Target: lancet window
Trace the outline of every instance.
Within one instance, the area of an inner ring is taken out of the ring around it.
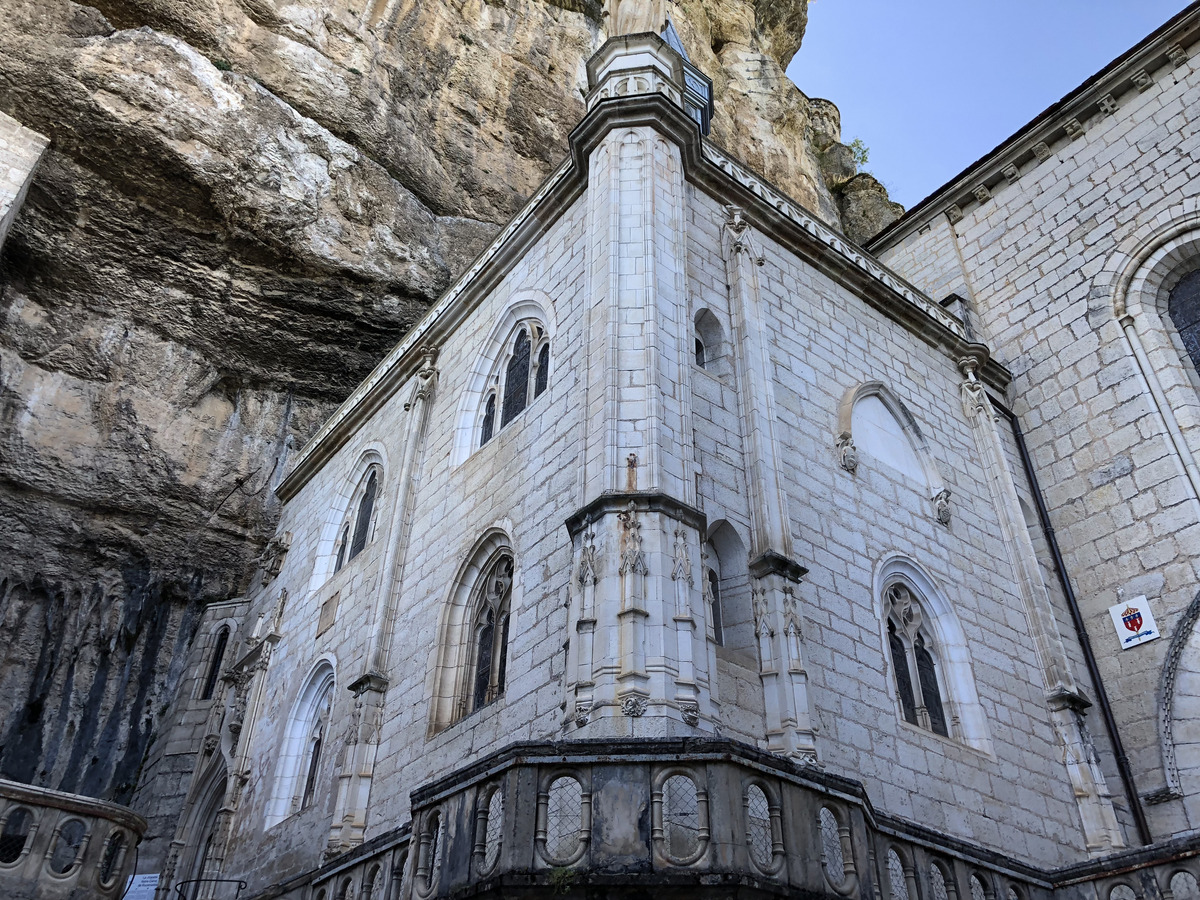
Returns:
[[[322,794],[321,778],[327,763],[335,682],[333,668],[323,661],[316,668],[301,691],[288,721],[279,757],[275,787],[267,812],[267,827],[272,826],[292,814],[313,806]]]
[[[201,694],[200,700],[209,700],[213,698],[221,667],[231,631],[228,626],[224,626],[219,631],[211,657],[208,671]]]
[[[514,566],[512,557],[504,554],[491,566],[482,582],[473,612],[471,676],[466,682],[470,693],[463,698],[463,713],[470,713],[491,703],[504,693],[506,679],[507,647],[511,614],[511,598]]]
[[[362,552],[371,539],[375,524],[375,516],[380,480],[380,467],[371,466],[355,493],[346,517],[339,530],[336,545],[336,559],[334,571],[339,571],[349,562]]]
[[[894,583],[886,589],[887,633],[896,692],[902,717],[909,723],[944,736],[950,736],[937,660],[937,649],[920,601],[906,584]]]
[[[549,384],[550,364],[550,351],[548,335],[538,322],[526,321],[519,324],[495,375],[491,378],[484,401],[479,439],[480,447],[489,441],[547,390]]]

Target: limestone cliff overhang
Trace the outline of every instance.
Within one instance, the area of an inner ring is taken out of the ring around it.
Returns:
[[[617,129],[651,126],[680,147],[685,179],[704,193],[742,210],[743,218],[762,235],[817,269],[907,330],[956,360],[979,350],[968,337],[961,319],[941,306],[702,135],[696,122],[666,94],[657,91],[589,99],[589,111],[569,137],[570,156],[550,175],[521,210],[334,413],[301,451],[293,468],[275,491],[284,502],[290,500],[363,423],[369,420],[419,369],[429,347],[437,347],[463,322],[587,188],[590,155],[608,133]],[[678,55],[656,35],[626,35],[611,40],[596,53],[599,58],[618,49],[635,53],[638,43],[651,43],[657,55]],[[980,371],[983,380],[1003,395],[1012,377],[1002,365],[989,358]],[[683,68],[667,66],[674,79]]]
[[[945,215],[953,225],[968,212],[988,204],[996,194],[1014,185],[1076,139],[1085,139],[1089,126],[1117,113],[1124,100],[1155,88],[1159,79],[1168,77],[1175,69],[1186,65],[1200,39],[1200,2],[1194,3],[1046,110],[998,146],[943,185],[865,244],[870,253],[881,254]]]

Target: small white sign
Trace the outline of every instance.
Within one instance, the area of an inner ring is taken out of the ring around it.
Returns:
[[[160,876],[159,874],[144,874],[131,876],[122,900],[153,900],[155,895]]]
[[[1149,603],[1145,596],[1138,596],[1129,601],[1123,601],[1113,606],[1109,610],[1122,649],[1127,649],[1160,637]]]

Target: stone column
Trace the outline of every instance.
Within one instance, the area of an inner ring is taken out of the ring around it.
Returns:
[[[744,433],[751,528],[750,566],[769,748],[808,764],[818,764],[815,741],[816,727],[810,708],[802,647],[803,637],[798,606],[799,584],[807,569],[795,562],[787,498],[779,474],[779,447],[775,432],[776,410],[773,376],[757,272],[762,254],[753,247],[751,231],[738,208],[730,206],[723,236],[733,323],[740,414]]]
[[[361,844],[366,830],[370,797],[389,680],[390,654],[409,538],[414,477],[422,450],[438,374],[435,365],[437,349],[428,347],[421,350],[422,362],[417,372],[405,410],[408,414],[407,431],[389,527],[382,537],[386,544],[382,568],[384,579],[372,613],[370,639],[364,658],[364,671],[348,686],[354,696],[352,720],[339,751],[334,812],[326,853],[329,858]]]
[[[980,457],[996,510],[1006,551],[1013,565],[1018,588],[1044,682],[1051,719],[1063,747],[1063,758],[1080,811],[1088,851],[1098,855],[1126,846],[1083,714],[1090,704],[1075,681],[1021,508],[1014,477],[1008,463],[995,412],[977,373],[987,359],[987,350],[980,345],[976,352],[958,362],[965,379],[962,384],[963,408],[975,431]]]

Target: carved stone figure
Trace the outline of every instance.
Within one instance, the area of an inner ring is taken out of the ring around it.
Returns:
[[[852,473],[856,470],[858,463],[857,449],[853,441],[852,435],[848,432],[844,432],[837,437],[837,446],[839,454],[839,463],[841,467],[847,471]]]
[[[665,27],[668,13],[668,0],[610,0],[610,9],[612,27],[610,31],[611,36],[651,32],[659,35]]]

